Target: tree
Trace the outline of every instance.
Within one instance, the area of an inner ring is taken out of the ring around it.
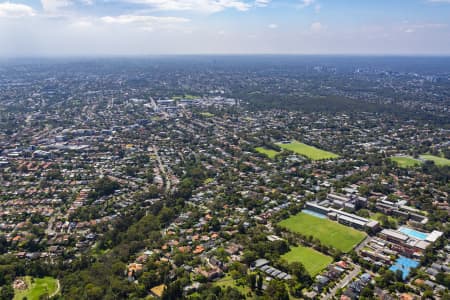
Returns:
[[[294,262],[288,265],[288,266],[290,273],[294,275],[297,279],[298,282],[303,282],[301,283],[309,282],[312,280],[311,279],[303,264],[299,262]]]
[[[235,288],[229,287],[228,287],[223,295],[222,299],[233,300],[242,300],[246,298]]]
[[[257,288],[260,292],[262,290],[263,282],[263,277],[260,273],[258,276],[257,284]]]
[[[368,285],[362,290],[361,295],[361,296],[369,299],[373,296],[373,289],[372,285]]]
[[[422,295],[422,299],[433,299],[433,290],[429,289],[428,289],[424,291]]]
[[[217,257],[220,261],[224,262],[228,261],[228,257],[229,255],[225,250],[223,247],[219,247],[216,251],[215,253]]]
[[[289,294],[284,283],[282,281],[276,280],[271,280],[268,285],[266,291],[266,295],[272,299],[279,300],[289,300]]]
[[[370,193],[370,189],[368,185],[362,184],[364,185],[360,185],[359,189],[358,187],[358,192],[363,196],[368,196]]]
[[[0,300],[10,300],[14,298],[14,290],[10,284],[9,284],[2,286],[0,293]]]
[[[170,300],[177,299],[181,299],[183,291],[183,289],[180,281],[178,280],[176,280],[167,287],[164,291],[162,297],[163,300]]]
[[[256,274],[252,274],[254,273],[248,275],[248,282],[251,289],[251,290],[255,290],[256,286],[256,280],[257,282]]]
[[[8,244],[6,239],[5,236],[1,235],[0,238],[0,254],[6,253],[7,251]]]
[[[95,191],[91,192],[89,196],[94,199],[104,196],[111,195],[116,190],[120,188],[120,184],[117,182],[112,180],[107,177],[103,177],[96,181],[93,186]]]
[[[166,224],[171,221],[175,214],[172,208],[167,207],[163,207],[159,213],[158,216],[159,222],[162,224]]]
[[[395,283],[395,277],[396,279],[395,273],[389,270],[388,270],[384,272],[381,277],[381,283],[380,281],[381,287],[387,287],[393,283],[394,281]]]
[[[221,226],[221,224],[217,218],[218,217],[213,217],[209,223],[210,228],[214,231],[216,231],[216,232],[220,230]]]
[[[403,272],[400,270],[396,270],[395,275],[396,280],[398,281],[402,281],[403,279]]]
[[[99,287],[94,285],[95,284],[88,284],[86,287],[86,295],[88,299],[93,300],[99,300],[103,298],[103,292],[102,288]]]

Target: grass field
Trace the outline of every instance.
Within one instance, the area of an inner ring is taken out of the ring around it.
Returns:
[[[440,166],[450,166],[450,160],[442,157],[431,155],[426,154],[424,155],[420,155],[420,159],[421,158],[425,160],[429,160],[434,161],[435,165]]]
[[[214,286],[218,286],[224,289],[225,289],[228,287],[236,288],[241,293],[244,295],[246,295],[251,291],[248,285],[243,286],[239,286],[237,285],[235,280],[228,274],[226,276],[220,279],[213,283]]]
[[[382,213],[378,212],[374,214],[370,216],[370,218],[379,222],[381,222],[382,218],[385,217],[388,219],[389,223],[398,225],[398,220],[395,218],[391,216],[388,216]]]
[[[214,181],[214,178],[207,178],[204,180],[204,184],[208,184]]]
[[[278,146],[284,149],[288,150],[293,151],[293,152],[306,157],[312,160],[334,159],[339,157],[339,155],[323,150],[317,148],[312,146],[307,145],[297,141],[293,141],[287,144],[281,143],[277,143]]]
[[[408,156],[394,156],[390,158],[390,159],[396,163],[397,163],[398,166],[402,168],[408,168],[420,165],[421,163],[421,161],[412,157]]]
[[[255,150],[260,153],[263,154],[272,159],[274,159],[276,155],[280,153],[280,152],[270,149],[269,149],[262,147],[256,147]]]
[[[332,221],[327,219],[323,219],[304,213],[300,213],[280,222],[279,225],[292,231],[300,233],[307,236],[312,236],[320,240],[324,245],[331,246],[346,253],[351,250],[364,239],[366,235],[365,233]]]
[[[187,94],[183,96],[173,96],[172,99],[174,100],[178,100],[185,99],[192,100],[200,98],[200,97],[192,95]]]
[[[187,99],[192,100],[200,98],[201,97],[193,95],[187,94],[183,96],[185,97],[183,98]]]
[[[300,246],[296,247],[292,247],[290,251],[282,256],[281,258],[285,260],[290,263],[295,262],[299,262],[303,264],[310,275],[314,277],[316,275],[329,265],[333,260],[332,258],[317,251],[311,248]]]
[[[207,112],[200,112],[200,114],[201,116],[209,118],[214,117],[214,114]]]
[[[31,276],[27,276],[25,279],[28,285],[28,289],[21,291],[16,290],[15,293],[14,300],[22,300],[25,296],[29,300],[39,300],[39,297],[45,294],[52,295],[56,292],[58,288],[58,284],[56,279],[51,277],[38,278],[34,278],[34,282],[32,284]]]

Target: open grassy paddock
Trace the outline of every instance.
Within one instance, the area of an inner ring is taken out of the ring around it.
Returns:
[[[311,146],[305,144],[297,141],[293,141],[289,143],[277,143],[278,146],[284,149],[292,151],[297,154],[304,156],[312,160],[316,160],[335,159],[339,157],[337,154],[330,152]]]
[[[280,152],[270,149],[269,149],[262,147],[256,147],[255,150],[260,153],[263,154],[272,159],[274,159],[276,155],[280,153]]]
[[[397,163],[399,167],[404,168],[409,168],[421,165],[424,161],[429,160],[434,162],[438,167],[450,166],[450,160],[443,157],[427,154],[423,154],[425,155],[420,155],[420,159],[416,159],[410,156],[396,156],[390,157],[391,160]]]
[[[220,279],[213,283],[214,286],[218,286],[222,288],[222,289],[226,289],[228,287],[236,288],[241,293],[244,295],[246,295],[251,291],[247,284],[243,286],[241,285],[237,285],[237,283],[230,275],[226,275],[226,276]]]
[[[290,251],[282,256],[281,258],[285,260],[290,263],[295,262],[299,262],[303,264],[310,275],[313,276],[317,275],[319,273],[330,264],[333,260],[332,258],[313,249],[307,247],[299,246],[297,247],[292,247]]]
[[[421,161],[412,157],[408,156],[394,156],[390,158],[390,159],[396,163],[397,163],[398,166],[402,168],[409,168],[417,166],[421,164]]]
[[[317,217],[302,212],[280,222],[279,225],[293,232],[299,233],[303,235],[310,236],[310,235],[319,240],[325,245],[333,247],[341,251],[346,253],[350,251],[366,237],[365,233],[330,220]]]
[[[436,165],[441,167],[446,166],[450,166],[450,160],[443,157],[436,156],[427,154],[423,155],[420,155],[420,158],[424,160],[430,160],[434,162],[435,164]]]
[[[200,112],[200,115],[204,117],[209,118],[214,117],[214,114],[213,114],[209,112]]]
[[[25,297],[29,300],[39,300],[39,297],[45,294],[51,296],[57,292],[58,288],[58,284],[57,279],[50,277],[38,278],[34,278],[34,282],[32,282],[32,278],[26,275],[25,280],[28,286],[27,290],[20,291],[22,290],[15,290],[14,300],[21,300]]]

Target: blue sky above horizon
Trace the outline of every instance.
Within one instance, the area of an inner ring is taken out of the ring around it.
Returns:
[[[58,56],[83,55],[135,55],[158,54],[340,54],[450,55],[450,0],[227,0],[12,0],[6,1],[0,0],[0,56],[31,56],[35,55]]]

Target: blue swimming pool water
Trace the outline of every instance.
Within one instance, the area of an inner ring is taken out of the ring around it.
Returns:
[[[323,214],[318,213],[314,211],[306,209],[305,209],[301,211],[307,214],[309,214],[313,216],[325,219],[327,218],[327,216]]]
[[[394,265],[391,266],[389,270],[396,272],[397,270],[401,270],[402,272],[402,277],[404,281],[408,276],[411,270],[412,269],[416,268],[419,266],[419,262],[415,260],[407,258],[407,257],[400,256],[396,261]]]
[[[398,230],[401,232],[409,236],[417,239],[424,240],[427,238],[428,234],[422,232],[406,227],[402,227]]]

